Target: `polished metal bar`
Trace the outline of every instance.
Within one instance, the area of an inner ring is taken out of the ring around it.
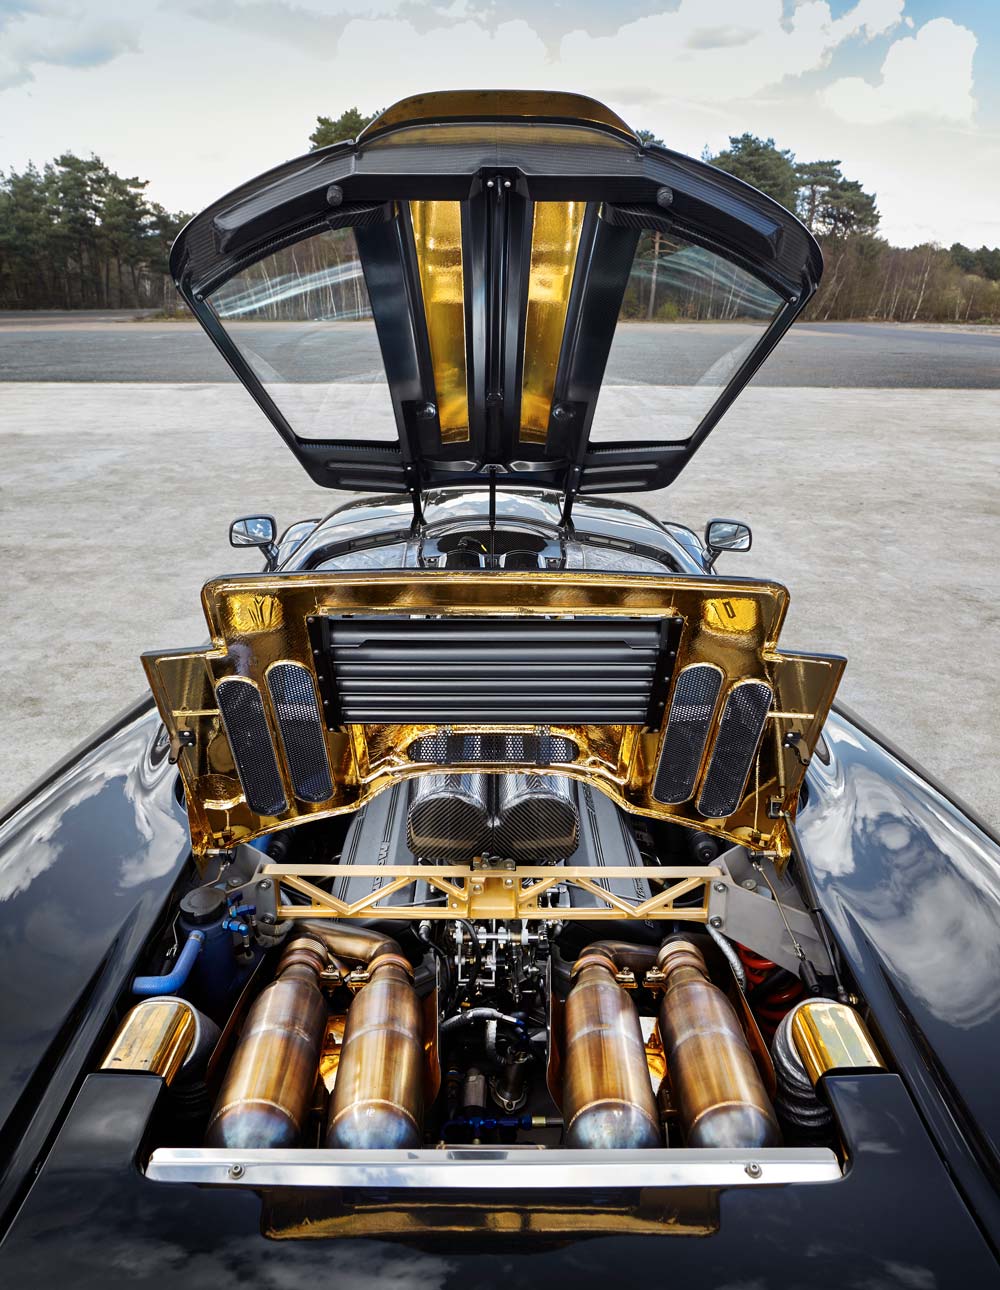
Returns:
[[[383,1150],[275,1150],[267,1151],[184,1148],[158,1148],[152,1154],[145,1170],[147,1178],[161,1182],[263,1187],[340,1187],[385,1189],[472,1190],[655,1188],[731,1187],[834,1182],[842,1178],[842,1167],[832,1150],[811,1148],[765,1148],[757,1150],[692,1149],[586,1150],[450,1147],[443,1149]]]

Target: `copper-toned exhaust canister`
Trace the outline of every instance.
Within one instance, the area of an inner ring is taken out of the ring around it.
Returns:
[[[574,966],[574,983],[565,1003],[565,1050],[563,1100],[566,1145],[577,1149],[630,1149],[654,1147],[663,1144],[658,1115],[653,1095],[638,1015],[632,1000],[616,980],[616,961],[597,944],[580,957]]]
[[[397,1149],[420,1145],[422,1133],[424,1065],[421,1006],[411,981],[411,968],[403,957],[390,953],[375,958],[370,965],[370,979],[355,997],[349,1010],[327,1130],[326,1145],[332,1148],[368,1148]]]
[[[328,960],[324,944],[308,936],[295,938],[283,954],[276,977],[261,993],[248,1013],[236,1050],[225,1077],[207,1132],[207,1145],[215,1147],[267,1149],[293,1147],[300,1142],[318,1067],[328,1009],[318,983]]]
[[[776,1117],[735,1012],[725,995],[710,981],[704,959],[696,946],[681,939],[663,945],[657,962],[666,979],[658,1024],[687,1146],[699,1147],[756,1148],[780,1144],[780,1134]]]

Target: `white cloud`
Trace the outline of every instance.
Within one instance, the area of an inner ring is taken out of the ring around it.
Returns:
[[[172,209],[195,210],[254,174],[305,150],[317,113],[336,114],[352,104],[371,112],[411,93],[476,85],[574,90],[601,99],[635,125],[653,130],[681,153],[723,148],[729,135],[748,131],[774,139],[803,158],[840,157],[846,173],[877,193],[884,235],[902,245],[927,239],[1000,244],[1000,136],[980,114],[969,120],[968,58],[960,93],[954,92],[955,50],[939,18],[916,31],[907,26],[903,0],[857,0],[835,18],[843,3],[808,0],[583,0],[555,5],[529,0],[0,0],[0,64],[10,52],[11,34],[45,36],[54,51],[56,29],[71,30],[65,13],[77,12],[80,29],[101,19],[132,21],[142,34],[142,57],[117,57],[93,73],[40,62],[30,65],[34,80],[0,95],[0,170],[72,150],[83,156],[93,151],[120,171],[149,178],[151,197]],[[829,102],[821,87],[835,79],[828,64],[851,68],[857,50],[878,39],[884,66],[881,84]],[[920,85],[920,101],[938,119],[900,115],[910,47],[924,42],[929,27],[933,60]],[[893,111],[875,131],[857,105],[870,94]],[[178,48],[198,49],[197,60],[176,57]]]
[[[61,3],[57,0],[0,0],[0,91],[20,86],[33,81],[36,68],[44,65],[77,68],[88,68],[104,65],[123,53],[138,49],[138,26],[133,20],[111,17],[94,17],[74,3]]]
[[[882,65],[880,82],[876,87],[859,77],[842,78],[827,88],[822,95],[823,102],[845,121],[860,124],[877,124],[910,118],[928,118],[958,122],[971,121],[975,109],[972,69],[977,40],[973,32],[947,18],[937,18],[926,23],[913,35],[895,41],[890,47]]]

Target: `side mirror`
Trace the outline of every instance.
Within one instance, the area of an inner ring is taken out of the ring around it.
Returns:
[[[705,530],[705,545],[710,555],[708,569],[712,568],[719,554],[724,551],[743,552],[750,550],[752,543],[752,534],[749,525],[738,521],[717,518],[709,521]]]
[[[269,571],[275,567],[277,551],[276,542],[277,528],[274,516],[258,515],[238,518],[231,523],[229,533],[230,544],[234,547],[260,547],[266,558],[266,567]]]

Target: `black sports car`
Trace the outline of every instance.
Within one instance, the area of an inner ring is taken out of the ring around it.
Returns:
[[[834,700],[845,660],[778,648],[789,593],[781,585],[716,573],[717,556],[750,546],[745,524],[711,519],[703,537],[608,496],[669,486],[817,288],[823,262],[814,240],[791,214],[733,177],[640,139],[603,105],[569,94],[467,92],[411,98],[385,111],[359,138],[287,163],[227,195],[189,223],[173,248],[171,272],[195,316],[313,480],[361,497],[280,534],[269,515],[235,520],[232,543],[263,549],[261,574],[215,577],[202,590],[209,642],[144,655],[151,692],[60,765],[10,810],[0,827],[0,939],[4,976],[0,1093],[3,1286],[168,1286],[515,1286],[926,1287],[1000,1285],[1000,848],[981,823]]]

